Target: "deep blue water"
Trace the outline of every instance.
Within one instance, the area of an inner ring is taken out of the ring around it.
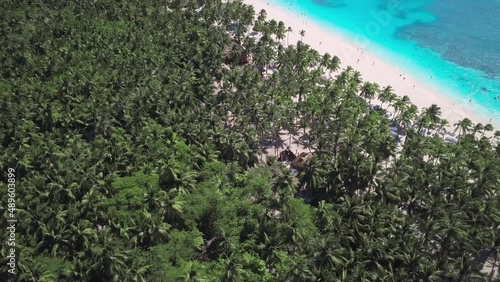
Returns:
[[[277,2],[284,7],[290,7],[297,13],[303,13],[319,24],[333,28],[351,39],[357,45],[370,51],[411,72],[415,77],[443,90],[443,94],[467,103],[479,114],[486,115],[500,122],[500,99],[494,99],[500,96],[500,0],[335,0],[278,0]]]

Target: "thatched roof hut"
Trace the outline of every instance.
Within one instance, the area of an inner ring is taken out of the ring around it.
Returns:
[[[295,169],[299,171],[303,171],[312,157],[313,155],[313,153],[302,152],[302,153],[293,160],[290,165],[293,169]]]
[[[251,60],[251,54],[245,50],[242,46],[237,43],[233,41],[232,43],[224,48],[224,59],[226,64],[236,63],[241,65],[242,64],[246,64],[250,62]]]

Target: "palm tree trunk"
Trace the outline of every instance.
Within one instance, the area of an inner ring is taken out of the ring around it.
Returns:
[[[498,254],[495,254],[495,258],[493,264],[492,262],[492,266],[488,279],[488,281],[492,281],[493,277],[495,273],[495,267],[497,263],[498,259]]]

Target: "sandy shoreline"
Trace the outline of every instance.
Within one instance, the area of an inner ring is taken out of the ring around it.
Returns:
[[[284,22],[286,27],[291,27],[293,31],[287,34],[289,43],[294,44],[301,39],[299,31],[304,29],[305,35],[302,40],[321,54],[328,53],[339,57],[341,61],[341,69],[350,66],[361,73],[364,81],[376,82],[382,87],[391,85],[397,95],[402,96],[407,95],[415,105],[421,109],[436,103],[442,110],[441,118],[447,119],[452,130],[456,122],[467,117],[475,123],[492,124],[496,130],[500,130],[500,123],[492,118],[473,111],[474,106],[445,96],[441,91],[433,87],[427,82],[419,81],[407,72],[388,62],[370,53],[342,37],[338,32],[320,26],[307,17],[296,13],[268,0],[243,0],[244,3],[253,6],[257,15],[262,9],[266,10],[268,20],[273,19]],[[286,45],[287,38],[283,41]]]

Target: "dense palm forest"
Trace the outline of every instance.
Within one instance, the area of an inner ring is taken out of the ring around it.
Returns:
[[[9,213],[7,188],[9,167],[16,172],[16,275],[9,273],[7,244],[2,249],[0,281],[497,281],[500,245],[500,157],[499,134],[489,125],[473,124],[468,118],[457,123],[458,143],[444,141],[439,135],[419,134],[428,130],[440,130],[449,122],[441,119],[438,105],[419,110],[405,97],[396,96],[391,88],[363,81],[360,73],[344,65],[333,55],[322,55],[300,41],[287,44],[288,27],[239,2],[222,3],[218,0],[195,2],[144,0],[113,1],[5,0],[0,2],[0,151],[2,215],[0,239],[6,243]],[[288,136],[298,136],[301,150],[314,152],[306,166],[294,172],[274,156],[288,145]],[[389,129],[396,124],[405,137],[397,141]],[[384,104],[374,109],[370,104],[375,97]],[[272,75],[262,75],[266,68],[278,69]],[[383,113],[388,107],[395,113],[390,119]],[[249,35],[253,32],[261,35],[257,40]]]

